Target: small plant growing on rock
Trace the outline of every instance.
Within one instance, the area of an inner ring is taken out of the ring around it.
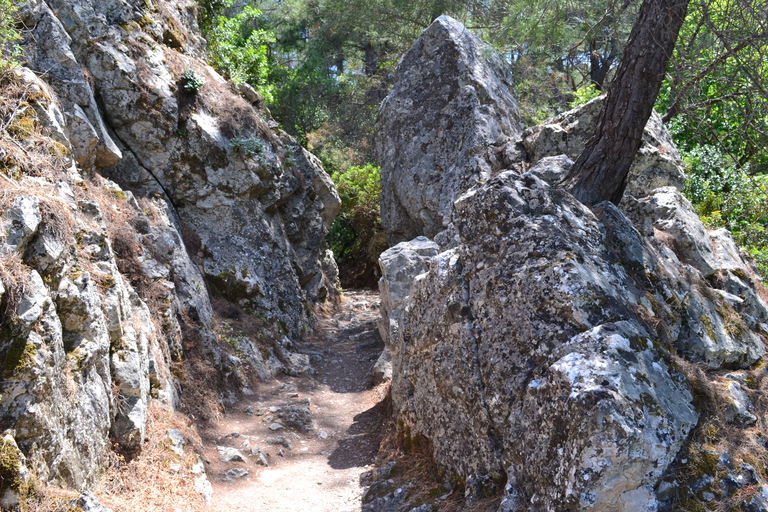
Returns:
[[[284,153],[284,164],[289,167],[296,167],[297,163],[295,152],[295,148],[286,145]]]
[[[260,157],[264,155],[266,148],[264,143],[261,139],[254,135],[247,136],[239,136],[233,137],[230,141],[232,151],[245,157]]]
[[[202,88],[205,83],[205,79],[193,70],[188,68],[189,69],[185,69],[181,77],[184,83],[183,87],[186,92],[192,94],[196,93]]]

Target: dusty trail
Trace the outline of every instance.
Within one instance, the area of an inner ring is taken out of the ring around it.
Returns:
[[[375,329],[380,310],[378,294],[370,291],[348,291],[336,312],[320,319],[318,332],[300,350],[312,356],[317,373],[314,377],[279,377],[276,381],[260,386],[252,399],[238,403],[218,424],[216,445],[239,448],[246,456],[246,462],[226,463],[220,461],[217,450],[212,445],[208,451],[209,473],[214,489],[212,510],[251,512],[345,512],[360,511],[363,489],[359,483],[360,474],[371,469],[381,436],[383,390],[370,385],[371,370],[384,345]],[[275,428],[276,418],[288,408],[306,408],[307,402],[317,428]],[[243,468],[250,474],[242,478],[227,479],[227,471]],[[268,467],[259,465],[259,449],[265,454]]]

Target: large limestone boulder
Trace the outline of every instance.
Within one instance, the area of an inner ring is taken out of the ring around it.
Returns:
[[[411,287],[416,277],[429,270],[429,260],[438,254],[439,248],[437,244],[425,237],[421,236],[407,242],[402,242],[389,249],[380,255],[379,264],[382,276],[378,284],[381,295],[381,317],[378,327],[379,332],[386,346],[390,346],[390,340],[398,335],[390,330],[395,329],[397,322],[393,319],[398,316],[401,306],[409,296]]]
[[[591,133],[600,99],[525,132],[500,151],[509,170],[500,171],[456,197],[451,207],[451,229],[434,236],[440,253],[406,258],[410,244],[400,244],[385,254],[390,276],[405,276],[382,285],[382,304],[394,304],[383,323],[391,346],[393,408],[404,436],[428,438],[436,461],[451,475],[468,480],[484,474],[508,482],[505,510],[566,510],[621,511],[656,510],[659,506],[658,485],[699,419],[691,385],[675,360],[677,356],[711,370],[752,367],[764,354],[766,304],[757,296],[746,265],[727,233],[706,231],[688,201],[680,193],[684,179],[679,157],[663,125],[653,117],[645,130],[643,150],[635,162],[621,207],[605,202],[588,209],[556,185],[567,172]],[[413,246],[428,246],[427,240],[416,239]],[[378,141],[397,140],[381,133]],[[446,121],[433,112],[436,125]]]
[[[385,347],[373,368],[372,381],[373,385],[391,381],[392,375],[392,340],[398,338],[399,320],[403,304],[408,298],[415,279],[428,270],[431,258],[437,255],[439,251],[439,245],[422,235],[408,242],[401,242],[380,255],[378,262],[382,276],[379,280],[378,285],[382,300],[380,306],[381,316],[377,327]]]
[[[381,169],[382,190],[381,207],[382,222],[391,245],[423,235],[432,238],[450,223],[453,201],[476,182],[486,179],[500,164],[495,145],[517,138],[522,129],[515,99],[512,95],[513,81],[508,67],[496,52],[469,32],[461,23],[447,16],[440,16],[425,30],[409,52],[403,56],[396,70],[397,82],[381,105],[375,128],[375,149]]]
[[[626,501],[628,511],[639,502],[655,502],[652,489],[697,421],[689,387],[653,342],[657,338],[637,313],[647,299],[629,274],[617,262],[606,241],[604,226],[593,213],[566,193],[552,188],[536,177],[508,171],[463,195],[455,204],[460,245],[433,258],[429,271],[417,279],[401,318],[399,338],[393,343],[393,401],[399,418],[411,434],[431,438],[438,463],[463,477],[476,473],[507,477],[523,504],[533,499],[537,510],[594,507],[598,511]],[[644,251],[654,251],[634,232],[640,262]],[[617,469],[628,477],[616,480]],[[612,214],[624,217],[614,206]]]

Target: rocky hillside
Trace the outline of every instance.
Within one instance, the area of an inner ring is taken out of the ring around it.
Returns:
[[[240,339],[238,349],[263,379],[279,368],[298,372],[303,361],[285,349],[313,325],[312,306],[337,294],[337,269],[323,239],[340,203],[335,188],[317,159],[279,129],[258,95],[247,86],[233,87],[203,63],[204,46],[196,25],[197,6],[191,2],[150,1],[138,4],[115,0],[51,1],[26,2],[21,10],[26,66],[2,76],[2,139],[0,145],[0,431],[5,430],[0,495],[3,507],[13,507],[31,479],[80,490],[91,488],[103,472],[113,444],[128,457],[142,450],[150,400],[159,400],[172,410],[190,386],[189,360],[199,361],[222,379],[239,377],[242,360],[223,354],[213,326],[212,295],[232,302],[236,309],[255,315],[270,330],[272,341]]]
[[[601,203],[590,210],[557,186],[591,134],[602,100],[598,99],[536,127],[521,130],[514,102],[505,92],[509,80],[487,48],[456,21],[442,16],[428,29],[398,65],[398,83],[383,104],[377,122],[377,152],[383,164],[382,219],[392,242],[409,238],[381,255],[383,332],[391,357],[393,405],[402,437],[429,449],[448,478],[467,483],[467,495],[504,490],[503,510],[649,511],[654,510],[766,510],[766,374],[763,361],[768,324],[762,286],[726,231],[707,231],[681,192],[685,177],[679,155],[657,114],[649,120],[622,204]],[[378,363],[384,374],[386,355]]]

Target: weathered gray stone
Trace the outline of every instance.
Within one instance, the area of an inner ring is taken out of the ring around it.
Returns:
[[[97,500],[94,496],[87,492],[83,492],[78,498],[73,505],[80,508],[84,512],[111,512],[111,509],[106,507]]]
[[[674,497],[680,487],[677,481],[669,482],[663,479],[658,485],[656,489],[656,496],[659,501],[665,501]]]
[[[409,295],[411,287],[416,276],[427,271],[429,260],[438,254],[439,246],[422,235],[408,242],[402,242],[382,253],[379,258],[379,265],[382,276],[379,280],[379,291],[381,295],[381,318],[378,324],[378,331],[385,343],[385,351],[389,349],[391,339],[396,335],[391,331],[396,330],[397,323],[394,319],[398,314],[400,306]]]
[[[551,188],[535,176],[507,172],[462,196],[454,206],[461,246],[434,257],[427,273],[417,278],[401,318],[397,350],[393,349],[393,401],[400,419],[412,430],[433,440],[437,462],[462,475],[505,473],[524,500],[533,499],[537,508],[592,505],[598,508],[625,501],[624,510],[655,500],[651,490],[697,420],[686,385],[666,366],[659,352],[645,341],[650,336],[636,323],[618,321],[635,317],[628,305],[637,304],[640,296],[628,274],[616,267],[605,245],[604,229],[592,213],[567,194]],[[625,256],[644,266],[652,248],[635,232],[637,249],[628,249]],[[545,448],[566,431],[562,452]],[[612,478],[616,467],[629,476],[619,483]],[[653,399],[653,411],[644,403]],[[613,214],[624,218],[614,206]]]
[[[730,317],[731,310],[722,296],[705,287],[692,287],[689,294],[682,298],[682,326],[676,346],[691,359],[704,362],[711,367],[733,366],[747,367],[755,363],[765,352],[760,336],[748,328],[747,324],[738,316]]]
[[[194,485],[195,489],[203,498],[208,505],[210,505],[213,495],[212,485],[207,477],[207,476],[203,462],[198,456],[196,463],[191,467],[191,473],[195,475]]]
[[[492,171],[502,166],[494,146],[496,142],[518,137],[522,130],[516,103],[511,93],[513,84],[508,65],[494,50],[474,36],[459,22],[447,16],[439,16],[402,58],[396,70],[398,80],[380,107],[375,130],[375,145],[377,157],[382,166],[382,222],[391,245],[423,235],[432,238],[450,222],[453,201],[464,191],[477,182],[488,178]]]
[[[69,119],[67,132],[75,147],[74,155],[85,169],[93,166],[147,196],[168,196],[188,232],[196,232],[195,251],[201,269],[213,288],[250,308],[262,311],[268,319],[285,327],[295,337],[312,322],[304,302],[323,300],[339,286],[323,272],[333,266],[321,261],[325,253],[324,236],[341,203],[331,181],[317,160],[283,132],[271,132],[266,126],[276,126],[266,109],[255,110],[208,67],[208,85],[196,95],[204,101],[226,104],[236,111],[238,136],[257,138],[265,150],[256,157],[234,155],[228,140],[236,134],[224,131],[216,118],[201,112],[190,112],[185,95],[178,96],[178,79],[169,72],[166,46],[150,43],[153,37],[165,44],[168,31],[178,32],[182,26],[185,67],[199,66],[191,57],[202,56],[203,40],[195,34],[196,22],[183,8],[162,9],[162,22],[147,17],[143,8],[112,0],[88,0],[75,6],[58,0],[36,1],[26,4],[22,15],[32,30],[30,67],[48,75]],[[202,285],[198,266],[190,266],[184,249],[174,251],[164,263],[177,279],[178,295],[191,318],[206,323],[209,306],[199,299]],[[148,275],[162,276],[164,270],[150,261],[142,261]],[[204,334],[205,351],[216,356]],[[96,104],[92,88],[98,88],[100,104]],[[179,222],[171,230],[182,232]]]
[[[521,175],[510,170],[469,191],[456,201],[453,219],[460,241],[456,247],[432,257],[426,273],[420,268],[395,320],[398,331],[393,341],[393,401],[397,415],[411,435],[423,435],[432,440],[437,463],[460,475],[505,473],[522,503],[532,503],[536,509],[572,507],[593,510],[652,510],[657,506],[654,488],[698,419],[685,378],[665,362],[665,352],[652,342],[661,334],[647,330],[641,313],[668,319],[669,328],[663,331],[684,354],[713,366],[752,364],[762,354],[757,335],[745,326],[741,337],[725,326],[735,321],[727,311],[729,293],[710,289],[699,268],[687,267],[652,234],[644,237],[618,208],[606,202],[589,211],[564,192],[553,189],[532,173]],[[711,268],[720,268],[713,251]],[[663,216],[650,212],[653,221]]]
[[[749,500],[748,508],[749,512],[768,512],[768,485],[761,485],[757,493],[752,496]]]
[[[37,116],[37,121],[45,133],[52,139],[63,147],[68,153],[72,154],[72,148],[66,132],[66,123],[64,114],[55,100],[55,95],[50,87],[31,70],[25,67],[20,67],[12,70],[15,76],[22,79],[28,89],[27,101],[34,109]]]
[[[39,478],[77,487],[91,486],[106,460],[106,451],[110,445],[108,434],[110,423],[111,382],[108,358],[109,343],[105,331],[93,332],[95,340],[86,342],[67,356],[64,339],[68,329],[63,328],[50,292],[37,272],[33,270],[23,297],[16,311],[18,320],[4,330],[0,345],[18,347],[20,356],[3,362],[4,372],[0,387],[0,400],[3,423],[14,425],[17,432],[16,439],[20,447],[32,455],[32,463]],[[66,368],[69,357],[77,365],[74,372]],[[97,319],[96,324],[88,324],[87,330],[99,324]]]
[[[654,228],[669,235],[674,244],[673,249],[678,256],[680,260],[691,265],[700,271],[705,277],[710,275],[718,269],[719,265],[707,232],[689,201],[675,187],[663,187],[655,190],[645,197],[636,202],[630,210],[625,210],[636,225],[643,225],[635,220],[639,217],[651,220]]]
[[[236,480],[241,479],[249,475],[249,471],[244,468],[231,468],[225,472],[225,480]]]
[[[538,161],[530,167],[529,172],[550,184],[554,185],[565,177],[574,163],[567,155],[560,155],[556,156],[547,156]]]
[[[750,425],[756,423],[757,419],[753,412],[754,408],[752,403],[742,388],[739,382],[734,381],[730,381],[726,386],[729,398],[728,408],[726,412],[726,417],[733,422],[738,422],[746,425]]]
[[[42,220],[39,204],[39,198],[31,196],[24,196],[16,198],[11,205],[2,212],[2,222],[0,236],[4,238],[4,246],[11,250],[15,250],[19,252],[23,251],[36,232]]]
[[[180,431],[175,429],[169,429],[167,432],[168,439],[170,440],[170,446],[171,450],[179,456],[183,456],[184,452],[184,447],[187,443],[186,439]]]
[[[236,85],[238,90],[248,102],[253,103],[260,103],[264,101],[258,92],[251,86],[245,82],[241,82]]]
[[[385,347],[376,362],[372,370],[371,382],[373,386],[377,386],[380,384],[387,382],[391,382],[392,378],[392,362],[390,348]]]
[[[277,414],[281,419],[284,424],[305,433],[317,428],[317,424],[314,419],[311,413],[308,405],[284,406]]]
[[[31,28],[27,45],[30,49],[28,65],[34,70],[45,74],[47,80],[59,94],[66,118],[66,134],[74,150],[73,157],[87,170],[94,166],[105,167],[116,164],[122,155],[106,128],[84,69],[77,60],[71,49],[72,44],[78,44],[78,37],[72,38],[69,33],[77,27],[76,22],[64,14],[73,11],[75,6],[67,6],[66,11],[53,3],[58,15],[53,14],[49,3],[39,0],[26,3],[20,14],[25,24]],[[88,20],[81,18],[77,21],[89,25],[87,30],[84,25],[80,36],[86,36],[79,43],[96,36],[92,31],[98,26],[106,28],[106,18],[96,15],[89,4],[81,3],[76,7],[82,14],[90,10],[94,17]],[[60,20],[70,25],[66,28]],[[97,18],[100,23],[93,23]]]
[[[284,436],[278,436],[274,438],[267,438],[266,443],[274,445],[279,445],[284,447],[288,449],[288,450],[292,450],[293,446],[292,442]]]
[[[2,443],[0,447],[0,507],[4,510],[17,510],[25,505],[30,489],[30,473],[27,467],[27,460],[24,454],[17,445],[12,430],[5,430],[0,437]]]
[[[217,450],[219,454],[219,457],[222,462],[232,463],[233,462],[246,462],[246,458],[244,454],[239,450],[231,447],[217,446]]]
[[[664,126],[659,115],[654,110],[643,132],[643,141],[630,169],[625,190],[625,195],[641,198],[658,188],[669,186],[682,190],[685,180],[680,157],[670,135]],[[601,96],[583,105],[561,114],[541,125],[527,129],[523,132],[521,144],[527,153],[528,160],[534,164],[543,158],[564,154],[574,161],[578,158],[589,139],[593,136],[597,118],[605,98]],[[514,148],[517,142],[512,141],[507,147]]]
[[[363,498],[363,504],[361,508],[362,512],[400,512],[406,503],[410,492],[410,488],[414,485],[410,483],[406,484],[393,490],[393,491],[383,496],[368,500],[367,497],[376,486],[371,487],[366,493]],[[410,509],[406,508],[403,512]]]
[[[744,262],[741,258],[739,251],[730,233],[726,229],[722,228],[707,232],[712,245],[717,264],[718,270],[725,270],[745,275],[748,271]]]
[[[250,448],[250,452],[253,457],[255,457],[255,463],[265,467],[269,467],[268,457],[266,453],[258,447],[254,446]]]

